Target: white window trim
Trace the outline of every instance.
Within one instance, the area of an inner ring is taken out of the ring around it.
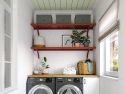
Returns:
[[[12,81],[11,83],[11,87],[7,88],[4,88],[4,65],[6,61],[4,59],[4,46],[0,46],[0,53],[1,51],[0,56],[0,76],[1,74],[0,81],[0,93],[5,94],[11,91],[16,89],[17,85],[17,81],[16,77],[17,79],[16,70],[17,69],[16,62],[17,61],[16,58],[17,58],[16,55],[17,50],[16,47],[17,47],[16,44],[16,35],[12,32],[14,32],[13,29],[14,25],[13,27],[13,6],[8,6],[4,1],[5,0],[0,0],[0,12],[1,10],[0,17],[0,21],[1,19],[0,26],[0,43],[3,44],[4,44],[4,38],[5,36],[9,37],[11,36],[9,36],[3,32],[4,30],[4,14],[5,10],[9,12],[11,15],[11,33],[12,33],[11,37],[12,41],[11,41],[12,43],[11,44],[12,56],[11,54],[12,58],[11,62],[8,63],[11,63],[11,67],[12,65],[11,69],[12,73],[11,71],[11,77]],[[12,0],[11,5],[12,5],[13,1],[14,0]]]
[[[107,76],[113,77],[117,78],[118,76],[118,72],[113,71],[115,72],[107,72],[106,69],[106,42],[104,42],[104,75]]]

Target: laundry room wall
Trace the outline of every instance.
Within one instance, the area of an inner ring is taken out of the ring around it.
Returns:
[[[48,60],[47,63],[50,65],[50,69],[49,70],[50,74],[61,74],[63,73],[63,69],[66,67],[76,67],[78,62],[78,61],[83,60],[87,59],[86,58],[86,53],[88,52],[84,51],[41,51],[40,54],[41,59],[42,57],[46,56]],[[44,37],[45,39],[45,43],[47,47],[62,47],[62,35],[70,35],[72,34],[72,30],[40,30],[40,35]],[[93,31],[91,30],[90,29],[89,36],[91,40],[91,44],[89,45],[93,46]],[[36,51],[34,54],[34,66],[38,63],[38,59]],[[89,57],[89,58],[93,60],[93,52],[90,52]]]
[[[125,86],[125,82],[124,84],[125,80],[125,74],[124,76],[125,70],[125,42],[123,41],[125,38],[125,15],[124,11],[125,7],[125,0],[119,0],[119,13],[120,25],[119,40],[119,64],[120,62],[119,67],[119,83],[118,88],[119,86],[119,92],[116,94],[125,94],[125,87],[124,89]]]
[[[17,82],[17,84],[16,88],[12,91],[7,93],[8,94],[25,94],[26,92],[26,84],[27,76],[31,74],[32,74],[33,62],[33,51],[30,49],[32,45],[32,35],[33,31],[31,25],[30,25],[32,21],[32,9],[30,5],[30,2],[27,0],[13,0],[14,2],[14,32],[17,33],[17,63],[16,61],[17,67],[17,74],[16,79],[18,80],[14,82]]]

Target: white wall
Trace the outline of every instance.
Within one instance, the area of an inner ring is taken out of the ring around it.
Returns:
[[[14,3],[14,29],[16,34],[17,32],[17,88],[13,91],[7,94],[25,94],[26,90],[26,84],[27,76],[31,74],[32,74],[33,62],[33,53],[31,49],[30,50],[32,43],[32,27],[30,26],[32,19],[32,9],[28,4],[27,0],[15,0]]]
[[[50,52],[46,51],[41,51],[40,53],[40,57],[42,57],[46,56],[48,60],[48,62],[47,62],[50,66],[49,72],[52,74],[62,74],[63,72],[63,68],[68,67],[77,67],[77,65],[78,61],[83,60],[87,59],[86,58],[86,51],[50,51],[52,52],[48,51]],[[46,46],[49,47],[61,47],[62,45],[62,35],[68,35],[66,34],[70,35],[72,34],[72,30],[41,30],[40,33],[40,35],[44,37],[46,42]],[[90,31],[89,34],[90,37],[92,42],[91,43],[90,45],[92,46],[93,44],[93,31]],[[39,62],[35,61],[38,59],[36,52],[35,54],[35,59],[34,63],[36,64]],[[90,59],[94,60],[92,59],[93,57],[93,52],[90,52],[90,56],[89,54]]]
[[[118,80],[105,77],[100,77],[100,94],[125,94],[125,89],[124,91],[125,83],[124,85],[125,78],[125,74],[124,76],[125,70],[125,66],[124,68],[125,64],[124,62],[125,58],[124,60],[125,52],[124,54],[125,50],[125,44],[123,40],[124,40],[125,36],[125,19],[124,21],[125,17],[124,19],[125,15],[124,10],[125,8],[124,3],[125,5],[125,0],[118,0],[120,1],[119,8],[119,15],[120,25],[119,40],[119,46],[120,44],[119,49],[119,78],[117,79]],[[95,17],[97,25],[96,28],[95,37],[97,48],[95,55],[97,59],[96,58],[98,65],[97,69],[98,71],[98,75],[102,75],[103,73],[101,69],[102,67],[99,61],[99,51],[98,36],[98,21],[104,12],[111,3],[114,0],[96,0],[99,2],[96,5],[95,9],[94,10]]]
[[[123,93],[118,93],[118,90],[119,86],[118,85],[119,83],[117,77],[116,79],[114,78],[115,79],[108,77],[110,78],[106,77],[100,77],[100,94],[121,94]]]
[[[120,26],[119,41],[119,46],[120,44],[119,49],[120,47],[119,52],[119,64],[120,62],[119,67],[119,94],[125,94],[125,73],[124,75],[125,71],[125,45],[124,41],[125,37],[125,15],[124,11],[125,7],[125,0],[118,0],[120,1],[119,14],[120,22]]]

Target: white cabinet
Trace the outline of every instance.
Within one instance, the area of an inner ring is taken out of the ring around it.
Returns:
[[[49,24],[53,23],[57,23],[61,24],[59,23],[63,24],[68,23],[66,24],[74,23],[78,24],[85,23],[93,22],[93,15],[92,11],[87,10],[89,11],[82,11],[84,10],[80,11],[72,11],[66,10],[68,11],[64,10],[66,11],[61,11],[61,12],[57,10],[58,11],[54,10],[56,11],[47,11],[41,10],[43,11],[39,10],[41,11],[35,11],[34,14],[34,23],[41,23],[39,22],[43,23],[47,23]]]
[[[82,94],[99,94],[99,78],[97,77],[93,78],[84,78],[84,93]]]

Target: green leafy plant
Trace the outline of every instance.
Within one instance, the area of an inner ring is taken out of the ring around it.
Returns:
[[[83,37],[83,33],[87,32],[85,31],[78,32],[77,30],[73,30],[72,33],[71,37],[72,39],[72,43],[75,43],[73,44],[78,43],[83,44],[85,47],[88,43],[89,46],[90,42],[90,41],[88,37],[84,36]]]
[[[113,71],[118,71],[118,60],[114,59],[113,60]]]
[[[90,38],[85,37],[87,38],[84,38],[83,42],[82,40],[82,44],[86,47],[87,45],[88,47],[91,42],[89,39]]]
[[[50,68],[48,64],[45,62],[47,62],[47,58],[45,57],[44,57],[41,59],[42,67],[48,69],[46,68]]]

